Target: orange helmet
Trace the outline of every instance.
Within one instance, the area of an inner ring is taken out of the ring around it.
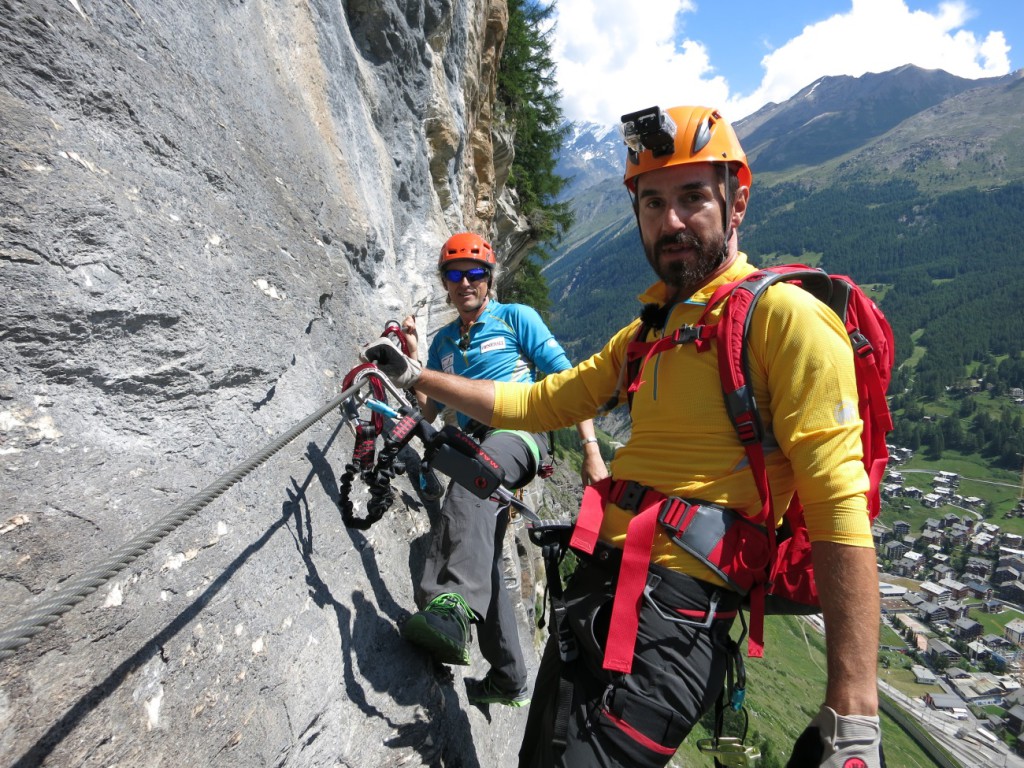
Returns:
[[[731,125],[714,109],[698,106],[679,106],[664,111],[654,107],[622,116],[622,133],[628,148],[624,182],[631,192],[636,192],[636,178],[641,174],[664,167],[693,163],[725,163],[736,167],[740,185],[750,187],[752,175],[744,152]]]
[[[475,234],[466,232],[456,234],[450,237],[441,248],[438,264],[439,269],[443,269],[446,263],[458,260],[472,260],[492,268],[497,264],[496,259],[492,246],[486,240]]]

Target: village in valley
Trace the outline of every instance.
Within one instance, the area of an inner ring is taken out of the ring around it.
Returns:
[[[948,735],[994,747],[1001,739],[1020,756],[1024,751],[1024,534],[1008,530],[999,522],[1024,516],[1024,498],[996,520],[989,503],[978,496],[961,494],[961,475],[952,471],[906,470],[901,466],[914,455],[909,449],[891,446],[889,468],[880,488],[887,513],[877,519],[872,528],[880,571],[883,628],[879,670],[883,689],[925,721],[939,724]],[[923,517],[927,510],[936,510],[934,515]]]

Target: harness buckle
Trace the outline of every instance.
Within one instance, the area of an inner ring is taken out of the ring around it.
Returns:
[[[643,498],[647,491],[647,487],[633,481],[625,481],[622,486],[617,498],[610,499],[618,507],[631,511],[635,514],[639,511]]]
[[[689,513],[696,505],[678,497],[667,497],[662,503],[658,515],[658,522],[670,531],[675,538],[689,521]]]

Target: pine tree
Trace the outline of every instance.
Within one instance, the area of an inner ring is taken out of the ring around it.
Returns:
[[[530,304],[544,315],[550,305],[547,282],[539,268],[550,256],[546,244],[559,238],[573,222],[573,215],[569,204],[556,199],[568,180],[555,172],[557,155],[567,130],[559,103],[560,93],[556,88],[555,65],[551,57],[552,19],[556,3],[545,4],[537,0],[509,0],[509,26],[498,74],[498,100],[504,110],[504,118],[514,129],[514,158],[506,184],[518,193],[521,211],[529,223],[531,250],[518,271],[509,277],[501,287],[502,299]]]

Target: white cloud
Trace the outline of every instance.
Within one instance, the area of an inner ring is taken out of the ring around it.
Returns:
[[[765,56],[760,62],[765,74],[759,87],[752,95],[731,99],[729,113],[738,117],[748,114],[769,101],[782,102],[819,77],[830,75],[860,76],[868,72],[883,72],[911,63],[926,69],[941,69],[961,77],[976,78],[1005,74],[1010,71],[1009,48],[1002,32],[990,32],[982,41],[961,27],[972,17],[967,3],[958,1],[941,3],[936,14],[909,10],[904,0],[853,0],[851,11],[805,27],[799,35]]]
[[[723,102],[728,94],[728,86],[723,78],[712,75],[706,48],[697,41],[686,40],[680,46],[674,42],[677,16],[694,10],[693,0],[648,0],[629,4],[604,0],[559,0],[557,28],[553,47],[565,114],[573,119],[612,123],[623,113],[658,104],[667,105],[677,103],[681,92],[698,101]]]
[[[936,12],[911,11],[904,0],[852,0],[850,10],[804,27],[801,33],[761,58],[762,82],[752,94],[733,93],[725,76],[715,70],[731,62],[711,62],[707,48],[700,40],[678,35],[682,21],[695,28],[694,22],[722,23],[723,5],[704,2],[701,10],[708,18],[698,17],[696,0],[651,0],[626,4],[619,0],[557,0],[558,21],[553,47],[565,114],[572,119],[614,123],[623,112],[658,104],[664,106],[679,103],[681,93],[690,102],[720,105],[731,119],[739,119],[770,101],[782,101],[825,74],[859,76],[867,72],[882,72],[910,63],[929,69],[939,68],[962,77],[975,78],[1009,73],[1009,48],[1002,32],[991,31],[981,38],[963,28],[973,15],[968,0],[941,2]],[[736,46],[758,47],[763,42],[757,29],[746,30],[734,25]]]

